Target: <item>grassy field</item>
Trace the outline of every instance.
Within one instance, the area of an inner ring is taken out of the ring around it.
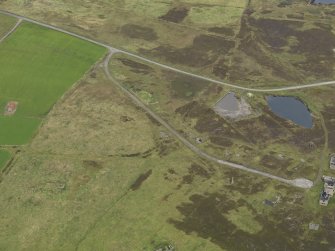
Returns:
[[[14,26],[16,22],[15,18],[10,17],[0,14],[0,24],[1,22],[0,31],[0,38],[1,38]]]
[[[63,101],[55,106],[30,146],[16,156],[16,160],[2,180],[0,187],[0,210],[8,212],[0,215],[0,250],[116,250],[120,251],[133,250],[152,251],[165,244],[173,244],[177,250],[205,251],[250,251],[250,245],[256,250],[301,250],[305,251],[328,250],[335,244],[332,233],[334,229],[333,219],[334,201],[326,208],[319,208],[318,203],[319,185],[310,191],[301,190],[252,175],[215,165],[198,158],[179,143],[164,129],[135,107],[124,94],[106,79],[100,68],[89,74]],[[316,232],[308,230],[309,222],[320,223],[320,230]],[[264,205],[264,199],[272,201],[274,206]]]
[[[104,49],[64,35],[25,23],[13,35],[0,46],[0,109],[12,100],[20,102],[14,116],[0,116],[0,144],[28,144],[24,146],[12,146],[0,151],[0,165],[10,158],[6,150],[12,154],[13,161],[0,176],[0,213],[0,238],[0,250],[15,251],[73,250],[154,251],[171,243],[179,251],[248,251],[252,250],[291,251],[332,251],[335,245],[335,198],[331,199],[328,207],[319,207],[319,196],[322,186],[319,178],[312,189],[304,190],[203,160],[187,149],[164,128],[139,108],[105,76],[102,68],[98,66],[86,72],[104,53]],[[296,84],[334,77],[332,56],[334,16],[331,7],[308,6],[304,0],[278,1],[211,0],[162,1],[156,0],[118,0],[84,1],[21,0],[17,1],[1,1],[0,7],[19,13],[95,38],[181,68],[251,87]],[[196,136],[205,140],[197,146],[221,158],[257,167],[277,175],[290,178],[301,177],[316,179],[318,174],[335,175],[328,167],[329,154],[335,152],[334,87],[327,87],[279,93],[277,95],[293,95],[302,99],[313,113],[314,129],[303,129],[273,115],[266,107],[265,94],[254,94],[251,99],[245,92],[236,91],[237,95],[246,99],[252,107],[253,115],[239,121],[224,120],[212,111],[213,103],[232,90],[161,69],[126,56],[116,54],[111,62],[111,72],[118,81],[137,94],[140,99],[187,138],[196,144]],[[63,98],[59,99],[81,76],[85,76]],[[319,231],[309,230],[309,223],[320,224]],[[322,46],[315,47],[315,40]]]
[[[304,177],[314,180],[320,167],[320,160],[325,144],[325,130],[322,125],[322,113],[325,109],[322,103],[331,103],[331,94],[325,95],[332,90],[328,88],[318,92],[323,102],[316,102],[312,93],[305,96],[304,92],[276,93],[276,95],[296,95],[307,103],[313,114],[314,129],[306,129],[295,125],[276,116],[267,108],[266,97],[272,93],[260,94],[254,93],[252,97],[248,97],[247,93],[202,81],[168,71],[162,70],[152,65],[137,61],[122,55],[115,55],[111,62],[110,69],[115,78],[127,88],[133,91],[140,99],[192,142],[197,145],[196,138],[201,138],[203,142],[198,147],[215,156],[238,163],[242,163],[290,179]],[[251,106],[252,114],[238,121],[233,121],[222,118],[213,111],[214,104],[222,97],[230,91],[234,91],[238,96],[245,99]]]
[[[26,144],[38,127],[42,118],[47,114],[57,100],[105,53],[105,49],[72,37],[31,24],[23,23],[9,38],[0,45],[0,90],[1,94],[0,101],[4,109],[8,101],[17,101],[18,105],[16,113],[12,116],[0,116],[0,121],[2,128],[0,135],[0,144]]]
[[[6,163],[10,160],[11,156],[11,155],[8,151],[4,150],[0,150],[0,173],[1,171],[4,167]]]

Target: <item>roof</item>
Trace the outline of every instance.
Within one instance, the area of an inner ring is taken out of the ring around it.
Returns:
[[[333,155],[332,157],[331,155],[330,163],[333,165],[335,165],[335,155]]]
[[[263,202],[264,204],[270,206],[274,206],[274,203],[271,201],[267,199],[266,198]]]
[[[325,201],[329,200],[329,196],[330,198],[329,194],[328,194],[324,191],[323,191],[320,196],[320,200]]]

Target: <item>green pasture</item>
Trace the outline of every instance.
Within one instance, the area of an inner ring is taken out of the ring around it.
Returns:
[[[9,160],[11,156],[9,152],[4,150],[0,150],[0,172],[4,167],[5,165]]]
[[[68,35],[35,25],[27,23],[23,23],[11,36],[0,45],[0,104],[4,107],[0,107],[1,115],[8,101],[17,101],[19,104],[15,115],[8,117],[0,115],[0,144],[22,144],[27,142],[39,126],[41,118],[47,114],[57,100],[105,53],[105,49],[101,47]]]

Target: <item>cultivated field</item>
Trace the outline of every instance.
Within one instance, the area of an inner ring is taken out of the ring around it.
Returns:
[[[13,34],[0,45],[0,103],[3,107],[0,116],[0,120],[2,127],[0,134],[0,144],[5,145],[17,145],[27,143],[31,138],[40,124],[42,119],[49,111],[57,100],[105,53],[105,49],[72,37],[31,24],[23,23],[19,27]],[[11,101],[17,101],[17,108],[14,114],[9,116],[4,116],[6,104]]]

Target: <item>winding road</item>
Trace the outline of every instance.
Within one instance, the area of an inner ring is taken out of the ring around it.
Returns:
[[[281,91],[294,90],[331,85],[335,84],[335,81],[322,82],[296,86],[273,88],[249,88],[227,83],[217,80],[191,73],[160,63],[121,49],[116,48],[106,44],[60,28],[50,25],[25,17],[2,10],[0,10],[0,13],[6,15],[14,17],[19,20],[15,26],[5,37],[0,40],[0,42],[11,34],[19,25],[23,21],[32,23],[57,31],[64,33],[109,49],[109,53],[104,62],[104,70],[108,78],[114,83],[140,107],[167,129],[180,141],[191,150],[199,156],[208,160],[218,163],[218,164],[241,170],[265,177],[298,187],[307,189],[313,187],[313,182],[304,178],[300,178],[292,180],[287,179],[264,172],[256,169],[217,158],[208,154],[194,145],[179,133],[170,125],[148,107],[132,92],[124,87],[115,79],[112,76],[109,69],[109,64],[110,60],[115,53],[122,53],[146,62],[172,71],[214,83],[228,87],[255,92],[277,92]]]

